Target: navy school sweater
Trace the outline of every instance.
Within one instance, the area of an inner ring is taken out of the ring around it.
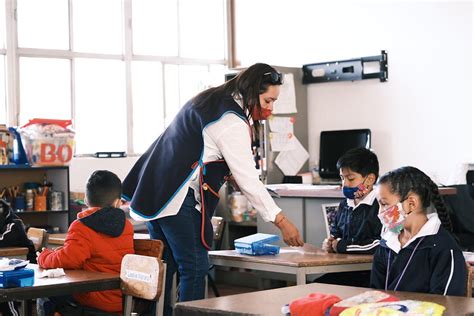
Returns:
[[[436,234],[419,236],[407,246],[399,250],[398,254],[390,248],[390,242],[383,238],[375,254],[372,269],[370,287],[380,289],[427,293],[446,295],[453,295],[464,296],[466,291],[467,273],[465,260],[459,247],[447,230],[438,225]],[[438,221],[437,214],[433,214]]]
[[[379,205],[374,195],[372,204],[360,204],[355,208],[350,207],[346,200],[341,201],[336,216],[335,220],[330,229],[331,235],[340,239],[337,245],[337,253],[369,254],[374,253],[379,244],[382,225],[378,217]]]

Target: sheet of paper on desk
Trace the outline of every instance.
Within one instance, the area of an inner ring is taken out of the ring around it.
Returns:
[[[310,255],[319,255],[327,253],[320,248],[308,243],[306,243],[301,247],[293,247],[294,249],[303,254]]]

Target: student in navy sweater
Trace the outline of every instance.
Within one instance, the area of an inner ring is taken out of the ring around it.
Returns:
[[[337,166],[340,171],[345,199],[340,204],[333,224],[330,229],[330,236],[324,240],[322,247],[329,252],[356,254],[369,254],[374,253],[379,244],[381,230],[382,226],[378,218],[379,206],[373,188],[378,177],[379,167],[377,156],[367,148],[355,148],[346,152],[337,162]],[[356,272],[349,272],[329,273],[315,280],[314,282],[365,287],[369,286],[370,271],[360,271]]]
[[[371,278],[371,287],[385,290],[419,292],[447,295],[465,295],[467,277],[466,264],[461,250],[449,232],[452,228],[450,219],[445,206],[439,194],[438,187],[428,176],[418,169],[410,166],[397,169],[384,175],[379,179],[376,191],[380,207],[380,212],[379,216],[384,226],[380,246],[374,256]]]
[[[381,224],[377,216],[379,207],[373,187],[378,177],[379,167],[377,156],[367,148],[355,148],[348,151],[340,157],[337,163],[337,167],[340,171],[345,199],[340,203],[335,220],[330,229],[330,235],[323,243],[323,249],[329,252],[359,254],[374,253],[379,243],[381,228]]]

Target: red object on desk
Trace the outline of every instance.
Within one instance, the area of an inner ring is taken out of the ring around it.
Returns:
[[[290,312],[292,316],[303,316],[308,315],[321,316],[325,316],[326,310],[341,300],[338,296],[330,294],[326,294],[317,292],[310,294],[306,297],[294,300],[290,304]]]

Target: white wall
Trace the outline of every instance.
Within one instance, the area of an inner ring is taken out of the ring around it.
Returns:
[[[389,70],[389,82],[381,83],[377,80],[315,84],[308,85],[309,141],[310,161],[313,165],[319,158],[319,134],[321,130],[364,128],[372,129],[373,139],[372,147],[379,157],[382,172],[404,165],[413,165],[419,167],[439,182],[449,184],[465,181],[462,171],[463,164],[474,160],[472,72],[473,66],[473,3],[429,2],[347,3],[336,5],[324,5],[315,1],[287,1],[279,0],[251,1],[239,0],[237,4],[237,50],[239,59],[244,66],[260,61],[278,65],[299,67],[303,64],[355,58],[380,54],[380,49],[388,50]]]

